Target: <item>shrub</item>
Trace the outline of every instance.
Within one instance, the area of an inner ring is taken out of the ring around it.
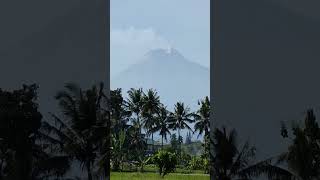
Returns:
[[[192,158],[189,163],[189,166],[188,167],[193,170],[204,170],[207,163],[208,164],[208,162],[206,162],[206,160],[200,157],[195,156],[193,157]]]
[[[177,159],[176,154],[163,150],[159,150],[153,157],[153,162],[158,166],[159,170],[159,175],[163,177],[169,173],[174,171],[177,163]]]
[[[179,159],[179,164],[186,166],[188,166],[188,165],[190,162],[192,158],[190,155],[183,151],[182,151],[181,155]]]

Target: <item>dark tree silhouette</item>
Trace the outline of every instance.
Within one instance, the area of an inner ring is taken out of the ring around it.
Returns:
[[[18,180],[23,179],[37,180],[51,178],[57,178],[62,179],[66,173],[70,166],[68,157],[54,152],[51,147],[53,140],[53,138],[47,135],[43,130],[45,122],[42,121],[42,116],[38,110],[37,97],[37,85],[23,85],[23,89],[12,91],[12,92],[0,90],[0,179]]]
[[[191,113],[189,108],[184,105],[184,103],[180,102],[179,102],[175,104],[174,112],[172,114],[171,112],[170,118],[169,127],[173,129],[178,131],[178,140],[180,137],[180,132],[181,130],[186,128],[192,131],[192,130],[188,124],[188,123],[192,123],[195,121],[191,118],[195,115],[192,113]],[[181,154],[181,142],[179,142],[179,154]]]
[[[136,120],[135,124],[138,126],[140,134],[142,133],[142,127],[141,118],[143,110],[143,104],[144,106],[143,100],[143,96],[144,96],[142,88],[138,89],[131,88],[128,92],[127,106],[130,111],[135,114],[136,117],[135,122]]]
[[[165,106],[161,104],[159,110],[156,120],[156,125],[154,130],[155,132],[159,131],[159,133],[161,136],[161,144],[163,149],[163,146],[164,138],[167,142],[167,134],[171,135],[169,125],[169,117],[170,113]]]
[[[131,115],[131,112],[127,110],[126,106],[125,105],[126,103],[123,98],[121,93],[121,89],[115,89],[117,90],[112,90],[110,93],[110,107],[111,127],[112,149],[112,159],[113,169],[115,170],[119,170],[123,160],[126,159],[128,149],[129,139],[127,135],[130,125],[127,124]]]
[[[128,147],[130,150],[130,156],[134,159],[138,161],[138,166],[140,166],[140,171],[143,171],[144,163],[145,156],[144,155],[145,150],[147,145],[145,140],[145,136],[143,134],[139,133],[139,129],[138,125],[133,125],[128,129],[128,133],[130,142],[128,146]]]
[[[224,128],[220,129],[216,128],[214,131],[214,135],[211,143],[213,147],[212,148],[211,160],[212,166],[211,178],[214,179],[224,180],[241,179],[252,179],[253,177],[257,177],[263,174],[268,176],[269,179],[290,179],[291,177],[290,173],[283,169],[271,164],[272,162],[272,158],[268,159],[264,161],[253,163],[255,157],[255,153],[256,149],[247,142],[241,147],[241,148],[237,146],[236,134],[235,129],[229,132]]]
[[[106,107],[106,98],[103,92],[103,83],[98,87],[94,86],[90,89],[84,91],[75,84],[69,84],[71,83],[65,85],[65,90],[58,92],[56,96],[64,116],[62,120],[57,116],[52,114],[55,121],[55,127],[47,123],[46,130],[59,138],[58,140],[62,142],[64,152],[71,158],[78,160],[81,164],[81,166],[86,168],[89,180],[92,180],[93,176],[92,173],[94,164],[98,157],[98,153],[102,143],[107,152],[109,148],[108,127],[109,116]],[[109,172],[105,172],[105,175],[108,176]],[[106,142],[102,142],[106,138]],[[106,171],[110,171],[109,167]],[[110,167],[110,163],[108,163]]]
[[[210,106],[210,101],[207,95],[205,98],[205,99],[198,102],[198,105],[201,105],[200,108],[194,116],[195,116],[195,127],[194,125],[195,132],[198,132],[198,137],[202,134],[204,133],[204,141],[203,145],[204,149],[203,157],[208,158],[209,154],[210,146],[209,142],[210,122],[210,111],[211,113]]]
[[[288,151],[282,154],[279,158],[279,163],[284,163],[288,165],[288,172],[290,172],[292,176],[298,179],[307,180],[320,179],[320,130],[314,113],[312,109],[309,109],[306,114],[304,121],[302,125],[294,124],[292,128],[292,133],[294,137],[289,137],[289,133],[284,123],[282,123],[281,134],[284,138],[292,140],[292,144],[288,147]]]
[[[148,137],[151,133],[152,145],[152,149],[154,152],[154,148],[153,135],[155,131],[156,121],[156,116],[159,111],[160,105],[160,98],[155,90],[151,89],[149,89],[145,95],[143,97],[143,108],[142,115],[144,118],[144,123],[143,123],[146,130]]]
[[[38,106],[36,102],[37,94],[37,85],[28,86],[24,85],[22,89],[11,92],[0,90],[0,141],[3,159],[2,160],[6,159],[5,163],[1,163],[1,169],[7,171],[1,176],[16,180],[21,179],[32,180],[32,168],[33,164],[32,155],[32,149],[35,142],[35,136],[41,125],[42,116],[38,110]]]
[[[194,129],[195,127],[195,132],[197,131],[199,132],[198,137],[202,134],[204,133],[204,136],[207,137],[209,136],[210,126],[210,102],[208,97],[205,97],[205,99],[200,101],[198,104],[201,105],[200,108],[194,116],[195,116],[195,124]]]

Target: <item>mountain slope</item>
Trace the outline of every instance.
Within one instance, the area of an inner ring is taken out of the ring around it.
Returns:
[[[144,56],[140,62],[132,66],[111,80],[111,89],[122,88],[125,95],[130,88],[140,88],[147,89],[152,88],[158,91],[162,101],[166,105],[171,109],[177,101],[181,101],[194,110],[197,108],[197,101],[202,98],[209,95],[210,88],[209,85],[210,78],[209,77],[209,69],[188,60],[180,54],[177,50],[173,49],[170,52],[163,49],[157,49],[149,52]]]
[[[198,100],[210,95],[210,70],[196,63],[189,61],[176,50],[172,48],[170,51],[162,49],[157,49],[149,52],[142,58],[140,62],[132,66],[111,80],[111,89],[122,88],[124,97],[127,97],[127,91],[131,88],[142,88],[146,90],[150,88],[156,89],[160,96],[161,101],[172,111],[176,102],[180,101],[184,102],[193,112],[199,108],[198,104]],[[180,135],[185,136],[188,131],[184,130]],[[192,137],[196,139],[196,136]]]

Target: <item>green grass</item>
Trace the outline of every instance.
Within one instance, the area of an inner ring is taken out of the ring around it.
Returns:
[[[185,174],[175,173],[171,173],[163,178],[161,178],[159,174],[155,173],[143,173],[131,172],[133,173],[127,172],[112,172],[111,175],[111,180],[208,180],[210,179],[209,175],[201,174]]]
[[[190,170],[185,168],[181,166],[177,166],[176,170],[175,168],[175,173],[180,174],[204,174],[204,170]],[[144,168],[144,172],[147,173],[156,173],[158,172],[158,168],[154,165],[150,164],[149,165],[145,165]],[[123,171],[124,172],[138,172],[135,170],[139,170],[134,167],[129,168],[131,167],[125,165]]]

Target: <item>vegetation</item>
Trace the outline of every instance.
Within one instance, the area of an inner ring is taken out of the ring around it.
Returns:
[[[112,174],[111,172],[111,179],[114,180],[129,180],[127,179],[134,180],[140,180],[144,179],[151,180],[208,180],[210,179],[209,175],[201,174],[189,174],[173,173],[166,176],[162,178],[162,177],[155,173],[126,173],[120,172],[122,173],[117,172],[113,172]]]
[[[288,168],[284,170],[288,172],[289,176],[297,179],[310,180],[315,179],[319,179],[320,175],[320,130],[314,113],[312,109],[309,109],[306,114],[305,121],[300,124],[295,122],[292,127],[292,137],[289,136],[289,133],[284,123],[282,124],[281,133],[284,138],[290,140],[292,144],[288,147],[288,151],[279,156],[278,163],[286,164]]]
[[[42,114],[38,111],[37,96],[37,91],[38,87],[34,85],[27,86],[23,85],[22,89],[11,91],[13,92],[0,90],[0,179],[7,180],[17,180],[24,179],[29,180],[40,179],[44,179],[49,176],[57,178],[62,177],[70,166],[69,157],[62,153],[55,153],[50,146],[51,146],[54,141],[51,137],[47,136],[44,131],[46,124],[42,119]]]
[[[77,179],[66,176],[73,165],[78,164],[88,180],[99,179],[110,179],[110,170],[112,179],[209,179],[209,174],[215,179],[227,180],[238,179],[252,179],[263,175],[270,179],[288,180],[294,179],[311,180],[320,178],[320,130],[313,111],[309,109],[303,122],[294,122],[290,130],[285,122],[281,124],[281,136],[290,142],[287,151],[263,161],[256,161],[255,157],[256,151],[255,147],[248,142],[238,143],[235,129],[220,128],[210,129],[210,102],[208,96],[199,101],[199,109],[193,113],[183,102],[177,102],[171,113],[162,102],[156,90],[152,89],[145,92],[141,89],[129,89],[127,99],[123,98],[121,89],[117,89],[110,92],[110,97],[106,96],[103,84],[95,85],[85,91],[75,84],[70,83],[57,93],[55,97],[60,108],[60,112],[50,113],[51,118],[45,120],[38,109],[37,98],[37,85],[24,85],[21,89],[10,91],[0,90],[0,180]],[[191,134],[203,135],[203,141],[192,141]],[[184,129],[190,130],[187,137],[182,137],[180,132]],[[161,142],[155,144],[154,137],[155,133],[161,137]],[[208,135],[213,129],[213,136]],[[190,128],[194,122],[194,129]]]
[[[175,153],[172,153],[168,151],[164,150],[159,150],[152,158],[152,162],[158,166],[159,170],[159,174],[163,177],[167,174],[174,171],[175,168],[177,163],[177,158]]]

